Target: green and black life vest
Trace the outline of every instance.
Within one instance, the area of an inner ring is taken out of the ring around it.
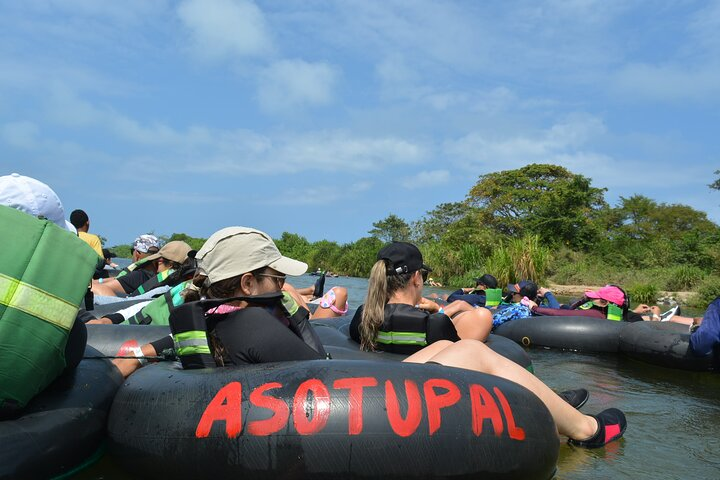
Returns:
[[[623,317],[623,309],[613,303],[609,302],[607,308],[606,318],[609,320],[618,321],[622,321]],[[594,303],[592,301],[582,304],[577,308],[584,310],[588,310],[594,307]]]
[[[287,292],[276,292],[262,295],[247,297],[243,296],[224,299],[204,300],[186,303],[177,307],[171,314],[169,320],[171,330],[175,344],[175,351],[185,369],[211,368],[217,366],[211,351],[207,336],[207,322],[205,313],[212,308],[237,300],[247,301],[257,305],[262,305],[270,307],[281,304],[285,311],[289,322],[289,328],[312,348],[322,355],[327,355],[319,338],[309,323],[309,313],[306,309],[301,308]]]
[[[183,291],[191,281],[187,281],[179,284],[169,290],[159,297],[154,299],[134,315],[123,321],[121,324],[162,325],[169,325],[169,318],[172,312],[176,308],[184,303]]]
[[[176,270],[173,269],[169,269],[158,273],[149,279],[141,285],[134,291],[128,295],[131,297],[141,295],[147,292],[164,285],[167,284],[167,280],[170,275]]]
[[[0,410],[9,411],[21,408],[55,379],[65,367],[64,351],[69,333],[75,321],[79,305],[84,296],[95,269],[97,255],[83,240],[46,220],[41,220],[9,207],[0,206],[0,236],[2,244],[0,251]]]

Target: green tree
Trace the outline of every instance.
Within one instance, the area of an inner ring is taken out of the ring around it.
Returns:
[[[527,234],[537,234],[546,244],[559,242],[575,248],[591,246],[603,230],[595,221],[606,206],[603,195],[606,189],[592,187],[590,179],[559,166],[544,164],[532,164],[519,169],[504,171],[482,175],[467,195],[469,204],[480,209],[483,223],[504,234],[515,237],[521,237]]]
[[[343,245],[340,250],[337,263],[332,269],[333,271],[359,277],[368,277],[371,269],[376,260],[377,252],[383,247],[383,242],[375,237],[364,237],[351,244]]]
[[[117,257],[122,258],[132,258],[132,245],[126,244],[121,244],[123,245],[118,245],[110,247],[109,248],[112,252],[116,254]]]
[[[685,205],[660,203],[641,195],[634,195],[630,197],[621,197],[617,207],[609,210],[607,216],[608,231],[605,245],[597,250],[605,251],[606,260],[613,264],[631,267],[664,266],[677,263],[692,265],[709,270],[715,262],[709,251],[716,248],[719,230],[717,225],[708,219],[706,213]]]
[[[382,220],[373,223],[373,229],[368,232],[373,236],[387,243],[397,241],[408,241],[410,238],[410,228],[406,221],[399,217],[391,213],[389,216]]]
[[[720,178],[717,178],[714,182],[708,185],[711,189],[720,190]],[[716,175],[720,175],[720,170],[717,170],[713,173]]]
[[[167,241],[183,241],[189,245],[194,250],[199,250],[203,245],[207,239],[203,238],[196,237],[192,237],[186,234],[182,233],[173,233],[169,238],[168,236]]]
[[[434,241],[438,241],[447,233],[450,226],[456,223],[467,216],[476,213],[476,209],[471,207],[465,202],[442,203],[427,213],[424,217],[412,224],[412,239],[419,243],[425,243]]]
[[[324,240],[312,243],[306,262],[313,270],[319,268],[322,270],[333,270],[338,263],[340,254],[341,247],[335,242]]]
[[[283,255],[288,256],[288,257],[309,263],[311,248],[311,244],[306,238],[299,235],[287,232],[283,232],[280,238],[275,241],[276,245]]]

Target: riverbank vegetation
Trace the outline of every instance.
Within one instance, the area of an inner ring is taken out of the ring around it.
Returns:
[[[491,272],[503,284],[529,278],[543,284],[601,285],[615,283],[626,287],[635,301],[652,303],[661,291],[693,291],[697,293],[692,302],[703,307],[720,293],[720,228],[702,212],[685,205],[660,203],[643,195],[622,196],[615,206],[605,201],[605,188],[592,185],[591,179],[556,165],[534,164],[520,168],[481,175],[464,200],[439,205],[417,221],[409,222],[393,214],[375,222],[368,236],[346,245],[324,240],[312,242],[296,234],[285,232],[275,242],[285,255],[305,261],[314,270],[318,268],[352,276],[367,277],[377,252],[384,243],[395,240],[415,242],[421,249],[427,263],[433,267],[432,277],[448,286],[471,286],[475,277]],[[183,240],[199,249],[205,239],[174,234],[164,240]],[[118,255],[130,255],[129,246],[112,247]],[[720,179],[709,187],[720,189]]]

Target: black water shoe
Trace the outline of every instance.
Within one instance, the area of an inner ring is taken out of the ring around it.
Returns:
[[[569,439],[567,443],[587,448],[599,448],[623,436],[627,426],[627,421],[623,412],[615,408],[603,410],[600,414],[592,416],[597,420],[598,425],[598,429],[593,436],[585,440],[579,440]]]
[[[315,283],[315,286],[313,294],[313,297],[316,298],[322,297],[324,292],[325,278],[325,274],[324,271]]]
[[[583,388],[572,390],[563,391],[557,394],[566,402],[574,408],[579,409],[588,401],[589,397],[589,392]]]

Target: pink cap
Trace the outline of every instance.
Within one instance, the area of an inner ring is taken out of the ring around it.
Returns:
[[[625,298],[624,294],[618,287],[612,286],[606,286],[594,291],[586,291],[585,294],[588,298],[595,299],[603,299],[620,306],[624,305]]]

